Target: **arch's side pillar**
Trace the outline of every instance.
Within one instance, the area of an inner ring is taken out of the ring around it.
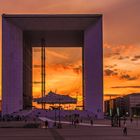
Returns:
[[[96,22],[96,23],[91,26],[87,29],[85,30],[84,35],[84,80],[85,86],[84,90],[85,98],[85,110],[91,111],[96,114],[97,114],[98,118],[102,118],[103,116],[103,76],[103,58],[102,39],[102,19],[100,16]]]
[[[22,30],[21,30],[16,26],[12,24],[3,17],[2,20],[2,43],[2,114],[9,114],[11,113],[19,110],[22,109],[23,102],[22,99],[23,87],[22,89],[23,83],[22,78],[23,80],[22,73],[23,68],[22,61],[22,49],[23,51],[22,42]]]
[[[23,33],[23,109],[31,109],[32,107],[32,49],[30,37],[25,33]]]

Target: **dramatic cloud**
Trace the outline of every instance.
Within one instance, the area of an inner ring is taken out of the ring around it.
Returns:
[[[138,55],[134,56],[131,60],[132,61],[136,61],[140,59],[140,55]]]
[[[138,56],[139,58],[140,51],[139,47],[140,45],[114,45],[105,43],[104,46],[104,54],[105,58],[109,58],[113,57],[113,58],[121,60],[126,59],[128,59],[133,56],[136,56],[136,60]]]
[[[104,72],[105,77],[106,76],[111,76],[119,74],[118,73],[110,69],[105,69]]]
[[[73,71],[77,74],[81,74],[82,72],[82,66],[78,66],[78,67],[73,68]]]
[[[120,60],[129,59],[129,56],[124,56],[126,57],[120,56],[118,59]]]
[[[120,55],[120,53],[116,52],[116,53],[111,54],[113,55]]]
[[[117,66],[117,64],[113,64],[115,65],[105,65],[105,68],[113,68]]]
[[[70,71],[75,73],[76,74],[81,74],[82,72],[82,65],[74,65],[70,64],[72,65],[60,64],[54,64],[56,65],[51,65],[47,66],[47,68],[50,72],[50,70],[53,71],[59,72]]]
[[[140,86],[113,86],[115,87],[110,87],[113,88],[140,88]]]
[[[128,74],[122,74],[120,77],[120,79],[127,80],[136,80],[140,77],[136,76],[131,76]]]
[[[130,81],[139,79],[139,75],[134,76],[136,75],[132,75],[128,73],[126,72],[128,71],[123,71],[119,69],[108,69],[110,68],[104,70],[104,76],[115,76],[119,79],[121,80],[125,80]]]
[[[140,55],[135,55],[137,56],[133,56],[135,57],[133,58],[140,59]]]

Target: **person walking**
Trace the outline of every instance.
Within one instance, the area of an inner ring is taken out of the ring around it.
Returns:
[[[131,124],[133,122],[133,118],[131,116],[130,120]]]
[[[126,136],[127,136],[127,126],[125,122],[123,130],[123,135]]]
[[[48,128],[48,121],[46,119],[45,124],[45,128]]]
[[[77,125],[77,120],[75,118],[74,120],[74,125],[75,129]]]
[[[93,119],[91,119],[90,122],[91,126],[93,126]]]

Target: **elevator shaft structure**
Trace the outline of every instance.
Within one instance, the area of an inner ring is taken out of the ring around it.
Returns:
[[[43,99],[43,98],[45,95],[46,90],[45,85],[46,81],[45,80],[46,71],[45,70],[45,61],[46,63],[45,58],[46,60],[45,53],[45,39],[42,38],[41,41],[41,91],[42,99]],[[42,109],[45,109],[45,102],[43,102],[43,100],[42,101]]]

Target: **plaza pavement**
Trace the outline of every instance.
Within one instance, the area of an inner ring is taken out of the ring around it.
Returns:
[[[118,128],[114,127],[113,128],[109,126],[77,126],[77,128],[75,128],[72,126],[63,126],[63,128],[62,129],[50,128],[46,129],[40,128],[34,129],[36,128],[0,128],[0,140],[140,140],[140,129],[134,128],[128,128],[128,136],[123,136],[122,132],[122,128]]]

